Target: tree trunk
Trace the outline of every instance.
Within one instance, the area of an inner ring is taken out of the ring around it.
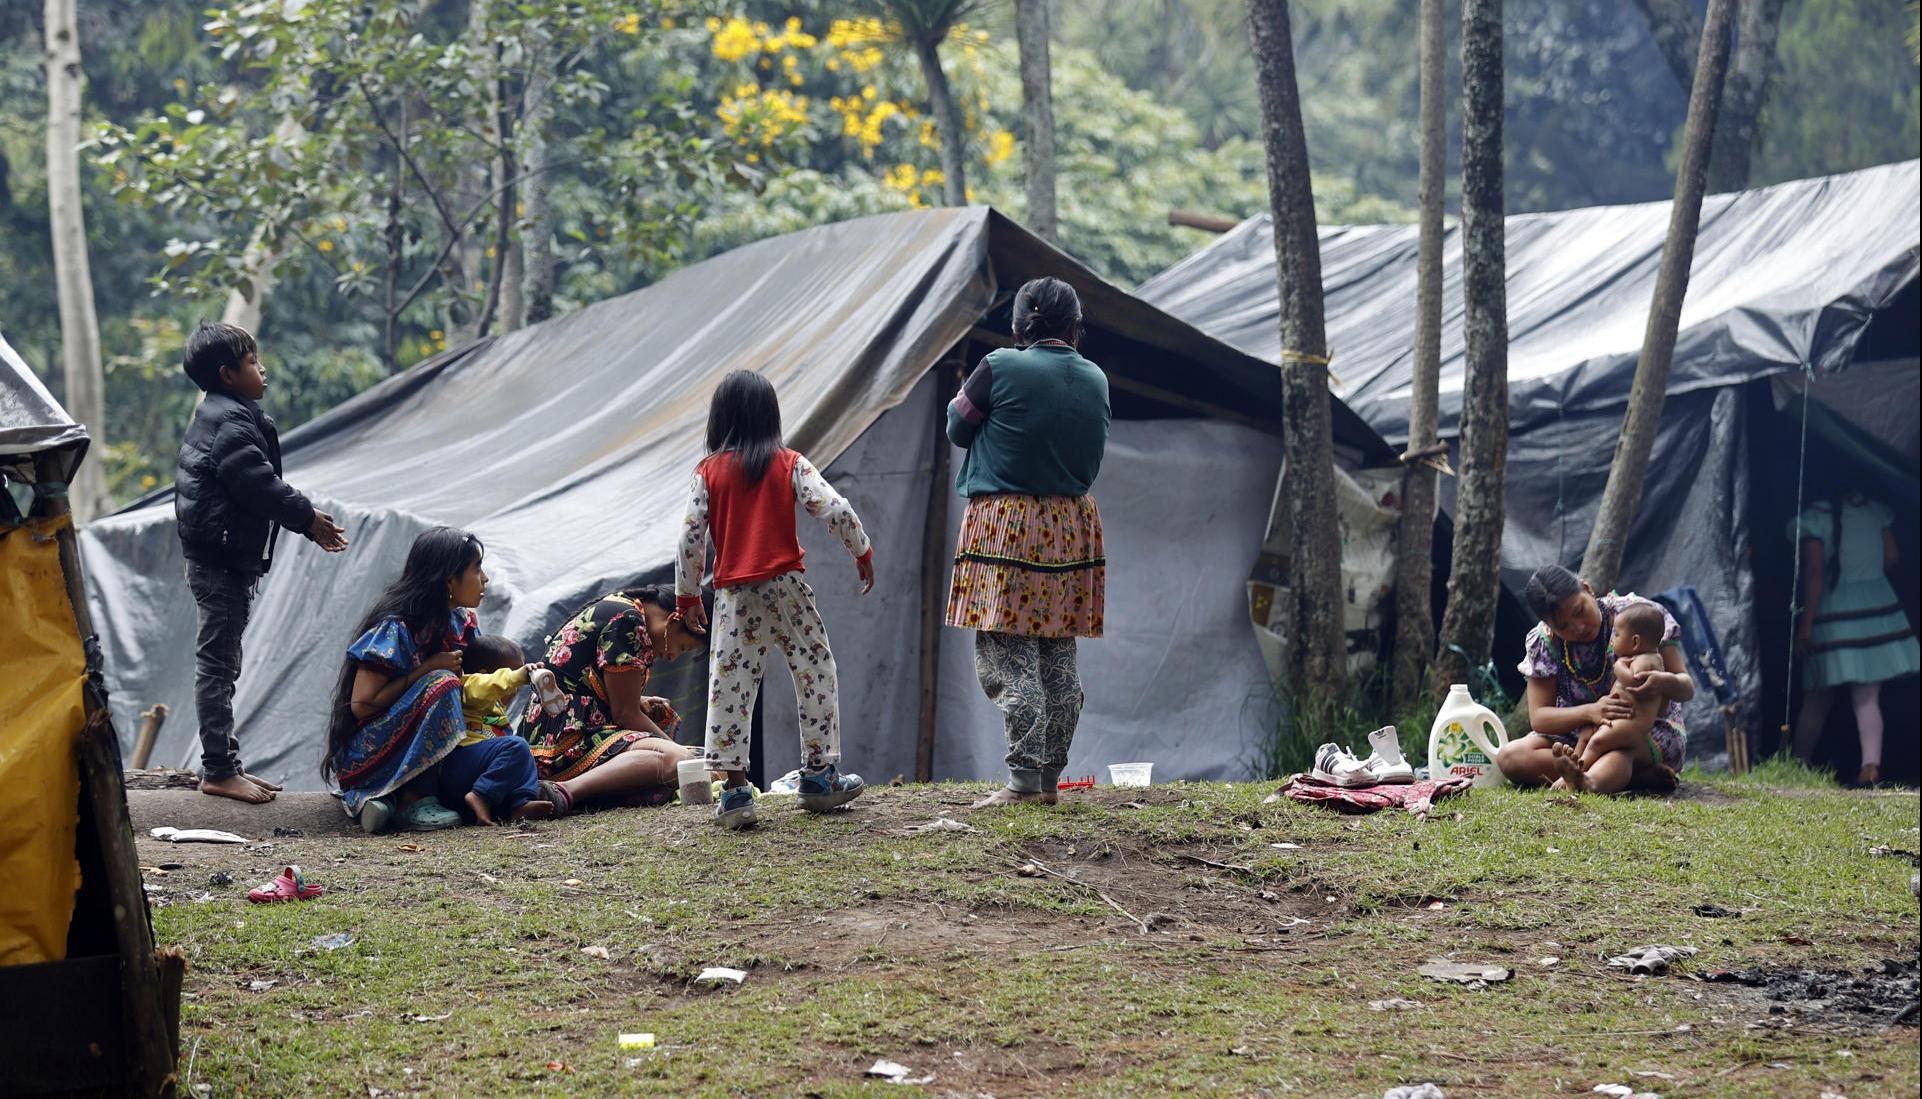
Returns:
[[[1413,386],[1409,427],[1408,454],[1434,456],[1407,458],[1397,544],[1396,629],[1391,697],[1397,710],[1410,706],[1418,696],[1434,647],[1435,630],[1431,602],[1433,538],[1438,486],[1438,387],[1440,352],[1443,214],[1443,196],[1446,166],[1445,82],[1446,78],[1444,0],[1421,0],[1419,46],[1420,96],[1420,143],[1418,277]]]
[[[456,291],[448,295],[444,328],[451,346],[462,346],[478,336],[479,305],[473,295],[485,280],[484,235],[478,232],[465,233],[448,261],[447,282]],[[490,31],[492,0],[469,0],[466,38],[476,62],[475,83],[490,90],[486,96],[477,97],[476,112],[472,122],[476,130],[491,134],[494,128],[495,48]],[[473,156],[458,170],[459,208],[465,213],[474,209],[489,196],[492,168],[487,157]]]
[[[387,259],[383,290],[383,366],[390,375],[398,370],[399,279],[403,253],[403,241],[401,215],[404,182],[403,167],[397,152],[391,167],[393,174],[387,205],[387,218],[383,233]]]
[[[1710,0],[1690,99],[1670,221],[1645,334],[1625,418],[1583,564],[1583,576],[1599,591],[1611,590],[1619,578],[1624,540],[1639,505],[1647,466],[1660,419],[1682,307],[1688,283],[1718,111],[1729,55],[1733,0]]]
[[[1029,228],[1044,239],[1054,243],[1058,238],[1056,207],[1056,157],[1052,102],[1048,0],[1016,0],[1016,25],[1024,103],[1026,143],[1023,151]]]
[[[1346,676],[1344,605],[1340,584],[1340,537],[1335,510],[1332,436],[1322,284],[1311,180],[1296,79],[1287,0],[1249,0],[1249,19],[1259,87],[1277,266],[1283,387],[1284,493],[1282,515],[1290,530],[1291,605],[1285,618],[1290,673],[1297,706],[1330,711],[1342,701]]]
[[[1776,65],[1776,42],[1786,0],[1743,0],[1739,12],[1739,25],[1734,36],[1733,57],[1719,114],[1718,135],[1712,145],[1706,184],[1709,194],[1740,190],[1748,186],[1753,153],[1759,138],[1759,119]],[[1703,27],[1691,0],[1635,0],[1650,25],[1652,37],[1680,86],[1692,89]]]
[[[509,113],[509,98],[505,84],[505,76],[497,78],[496,99],[496,131],[499,143],[499,169],[502,177],[498,187],[498,202],[493,251],[494,264],[485,299],[476,328],[476,337],[489,336],[501,305],[502,288],[505,281],[516,211],[516,155],[514,149],[513,123]]]
[[[966,134],[961,115],[942,67],[936,40],[916,44],[916,53],[928,88],[931,105],[940,134],[940,155],[944,180],[944,204],[950,206],[966,206],[965,155]]]
[[[1692,0],[1635,0],[1649,25],[1654,43],[1679,84],[1687,88],[1692,82],[1694,60],[1699,48],[1700,27]]]
[[[1502,0],[1463,0],[1462,63],[1464,93],[1462,158],[1463,286],[1466,373],[1460,435],[1460,478],[1447,601],[1430,687],[1436,691],[1466,680],[1469,670],[1486,662],[1493,644],[1503,527],[1507,422],[1507,335],[1505,309],[1505,257],[1502,136],[1504,94]]]
[[[1711,193],[1723,193],[1748,187],[1753,153],[1759,139],[1759,122],[1769,83],[1775,69],[1777,37],[1785,0],[1743,0],[1740,9],[1740,23],[1733,46],[1733,59],[1728,72],[1708,168],[1706,189]]]
[[[546,127],[551,114],[547,100],[552,83],[543,80],[533,89],[532,106],[523,124],[524,170],[520,184],[525,198],[525,227],[522,233],[524,323],[538,323],[552,317],[555,284],[554,225],[551,206]]]
[[[524,325],[525,315],[523,292],[523,274],[524,254],[519,234],[511,231],[504,236],[507,249],[507,260],[501,280],[501,302],[499,331],[503,334],[517,330]]]
[[[79,169],[83,78],[74,0],[46,0],[45,13],[48,114],[46,134],[49,221],[61,336],[65,407],[92,437],[88,459],[81,463],[69,488],[70,508],[78,524],[103,514],[108,504],[104,473],[107,440],[104,407],[104,378]]]
[[[222,313],[221,321],[257,334],[263,313],[265,300],[277,283],[275,269],[281,254],[280,242],[268,238],[263,226],[256,226],[243,253],[242,274],[230,291]],[[275,128],[274,140],[283,147],[302,139],[304,129],[295,115],[290,113],[283,116]]]

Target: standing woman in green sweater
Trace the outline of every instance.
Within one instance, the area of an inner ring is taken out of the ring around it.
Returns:
[[[1111,417],[1106,375],[1076,351],[1083,330],[1080,303],[1073,289],[1059,279],[1043,278],[1023,284],[1013,303],[1013,334],[1022,346],[992,351],[980,362],[946,410],[948,439],[967,451],[956,484],[969,501],[960,528],[946,623],[976,632],[976,669],[984,691],[1004,715],[1008,744],[1009,785],[973,805],[977,809],[1023,802],[1054,803],[1084,699],[1076,665],[1076,639],[1101,637],[1104,612],[1105,561],[1100,513],[1089,491],[1101,467]]]

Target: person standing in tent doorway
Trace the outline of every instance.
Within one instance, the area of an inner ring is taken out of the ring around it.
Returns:
[[[1083,317],[1076,291],[1056,278],[1043,278],[1023,284],[1014,299],[1012,329],[1020,347],[992,350],[974,370],[947,408],[947,437],[966,451],[956,489],[969,500],[961,522],[946,620],[949,626],[976,631],[976,669],[982,688],[1005,718],[1009,783],[972,806],[978,809],[1024,802],[1053,804],[1085,698],[1076,667],[1077,638],[1100,638],[1104,619],[1105,560],[1100,515],[1090,491],[1103,463],[1111,416],[1107,376],[1078,352]]]
[[[185,342],[184,372],[206,394],[194,413],[180,448],[175,490],[177,530],[197,611],[195,700],[201,745],[201,792],[251,803],[269,802],[281,786],[246,772],[242,764],[232,705],[242,660],[241,643],[255,589],[270,567],[279,527],[302,534],[330,553],[347,548],[343,528],[282,479],[281,447],[274,423],[259,406],[268,384],[253,335],[236,325],[203,323]]]
[[[747,780],[754,706],[769,650],[783,653],[794,679],[803,755],[797,799],[807,811],[824,812],[853,800],[865,789],[859,775],[839,773],[840,725],[836,664],[811,588],[802,580],[803,560],[794,517],[797,502],[837,536],[855,560],[864,595],[874,584],[873,547],[852,507],[802,455],[783,446],[779,402],[770,381],[756,372],[736,370],[724,378],[713,395],[706,435],[707,454],[693,476],[676,566],[676,614],[698,630],[708,625],[699,592],[711,529],[716,550],[705,755],[709,770],[723,773],[724,786],[714,819],[724,828],[745,828],[758,820],[753,789]]]
[[[1801,542],[1803,600],[1794,635],[1795,650],[1802,663],[1804,696],[1795,727],[1794,752],[1804,763],[1812,762],[1837,688],[1848,687],[1856,720],[1861,753],[1858,785],[1879,783],[1884,724],[1879,698],[1881,683],[1922,670],[1922,648],[1888,577],[1900,564],[1891,511],[1882,503],[1854,490],[1811,505],[1790,524],[1789,536]]]

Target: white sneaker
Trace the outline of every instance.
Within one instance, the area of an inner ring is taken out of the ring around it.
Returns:
[[[1376,784],[1376,780],[1363,763],[1346,750],[1333,743],[1326,743],[1317,749],[1311,777],[1321,782],[1346,788],[1362,787]]]
[[[1391,725],[1369,734],[1368,739],[1373,751],[1363,765],[1379,784],[1408,784],[1414,781],[1413,767],[1405,760],[1399,741],[1396,728]]]

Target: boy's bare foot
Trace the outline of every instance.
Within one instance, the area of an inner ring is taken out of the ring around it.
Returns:
[[[1049,804],[1048,795],[1040,792],[1021,792],[1004,787],[970,805],[971,811],[1023,803]]]
[[[1873,786],[1878,784],[1880,780],[1879,764],[1863,764],[1859,770],[1857,780],[1857,786]]]
[[[522,805],[511,813],[509,819],[513,821],[540,820],[551,819],[556,816],[557,810],[553,802],[537,798]]]
[[[1573,748],[1557,741],[1551,747],[1554,762],[1560,784],[1566,789],[1585,792],[1589,787],[1587,777],[1581,765],[1579,757]]]
[[[272,792],[278,792],[282,790],[283,786],[250,773],[243,773],[243,777],[248,781],[265,790]]]
[[[244,775],[234,775],[219,779],[202,779],[199,785],[200,792],[207,795],[225,797],[250,804],[261,804],[274,800],[275,792],[249,781]]]
[[[463,799],[476,818],[478,823],[491,826],[497,823],[486,800],[477,793],[470,791]]]

